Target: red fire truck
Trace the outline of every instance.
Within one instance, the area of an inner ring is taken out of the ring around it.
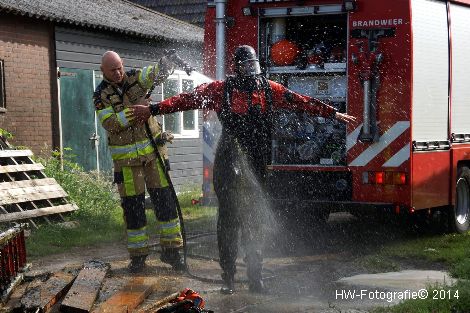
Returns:
[[[238,45],[249,44],[257,50],[263,70],[270,79],[281,83],[294,91],[325,100],[341,111],[357,117],[357,121],[348,125],[332,120],[284,111],[277,112],[272,136],[272,158],[269,166],[269,185],[273,199],[294,211],[307,208],[310,216],[324,220],[332,210],[345,210],[357,214],[370,210],[391,212],[401,215],[424,213],[443,217],[454,232],[464,232],[469,229],[470,181],[470,0],[308,0],[300,1],[264,0],[216,0],[208,4],[205,32],[205,75],[223,80],[230,73],[230,55]],[[205,130],[204,192],[207,197],[212,190],[208,183],[211,179],[211,156],[215,135]]]

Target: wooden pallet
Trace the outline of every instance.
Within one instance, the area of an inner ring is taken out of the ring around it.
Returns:
[[[34,162],[30,157],[34,154],[29,150],[0,150],[0,223],[10,222],[24,220],[28,220],[32,226],[37,227],[38,220],[43,220],[48,223],[65,221],[61,213],[70,212],[79,209],[76,205],[69,203],[66,198],[68,195],[56,181],[55,179],[47,177],[43,172],[44,168],[42,164]]]

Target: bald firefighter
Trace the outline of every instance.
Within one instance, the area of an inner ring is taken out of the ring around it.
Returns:
[[[146,187],[150,196],[157,219],[157,230],[160,236],[160,243],[162,248],[161,261],[170,264],[174,270],[181,271],[185,267],[181,257],[182,239],[175,199],[171,191],[163,168],[156,158],[155,150],[149,138],[145,123],[148,124],[151,135],[158,144],[159,153],[166,161],[168,157],[165,142],[165,138],[160,125],[153,116],[144,120],[128,116],[131,109],[135,104],[148,105],[149,101],[145,99],[146,94],[154,83],[160,84],[171,74],[174,64],[165,56],[156,64],[139,69],[124,72],[123,61],[117,53],[112,51],[108,51],[102,56],[101,70],[104,76],[103,80],[94,92],[94,102],[98,118],[108,134],[108,143],[114,166],[114,181],[117,185],[121,200],[127,232],[127,246],[130,257],[129,272],[136,273],[142,271],[145,265],[146,258],[149,253],[147,225],[145,210],[145,191]]]
[[[261,74],[260,66],[254,49],[249,46],[240,46],[234,51],[233,62],[235,75],[223,81],[217,81],[199,86],[192,93],[183,93],[149,106],[141,105],[133,107],[132,116],[141,119],[147,119],[150,115],[165,114],[180,111],[204,108],[215,110],[222,125],[222,132],[217,148],[214,163],[214,187],[219,203],[219,209],[217,231],[220,262],[224,284],[220,292],[227,294],[233,293],[236,268],[238,234],[241,229],[241,237],[245,248],[249,288],[250,292],[264,292],[265,288],[262,279],[262,242],[263,234],[259,232],[263,221],[257,219],[256,211],[261,209],[256,206],[257,200],[263,193],[263,186],[266,176],[266,169],[271,147],[271,131],[274,126],[272,115],[274,110],[285,109],[330,118],[335,118],[344,122],[354,121],[355,117],[335,111],[336,109],[314,98],[298,94],[289,90],[280,84],[269,80]]]

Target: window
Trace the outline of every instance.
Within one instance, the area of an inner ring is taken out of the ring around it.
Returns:
[[[6,101],[5,82],[4,63],[4,61],[2,60],[0,60],[0,112],[5,111],[6,109]]]
[[[198,122],[198,110],[192,110],[190,111],[180,112],[164,115],[163,122],[164,131],[170,131],[178,137],[184,137],[197,138],[199,137]],[[179,73],[171,75],[163,84],[163,100],[183,92],[191,92],[195,86],[195,82],[182,72],[180,75]]]

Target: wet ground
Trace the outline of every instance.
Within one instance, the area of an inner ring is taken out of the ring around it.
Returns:
[[[220,269],[217,262],[216,236],[210,235],[189,240],[188,246],[191,253],[206,256],[210,259],[187,258],[191,273],[204,278],[202,280],[184,275],[177,275],[158,260],[158,254],[154,253],[150,256],[146,270],[142,275],[154,278],[155,290],[143,304],[147,304],[188,287],[201,293],[206,302],[206,307],[216,312],[251,312],[255,313],[276,312],[364,312],[373,307],[391,305],[386,299],[369,299],[369,297],[345,297],[346,293],[356,290],[385,291],[390,288],[356,286],[338,282],[342,278],[368,272],[358,261],[361,257],[373,253],[382,247],[392,242],[411,239],[416,235],[401,225],[384,224],[377,221],[363,221],[345,213],[331,214],[328,224],[310,231],[307,235],[293,234],[287,231],[275,233],[269,238],[265,251],[266,285],[269,289],[269,294],[255,295],[248,293],[246,285],[242,282],[236,285],[237,293],[229,296],[219,294],[220,284],[208,281],[220,279]],[[63,255],[49,256],[33,262],[32,274],[47,271],[54,272],[66,266],[75,265],[80,266],[84,261],[99,259],[111,264],[111,269],[104,282],[96,304],[104,301],[122,287],[131,277],[127,272],[127,254],[124,243],[89,249],[80,248]],[[435,269],[436,265],[428,265],[408,263],[402,269],[425,267],[421,269]],[[238,280],[245,280],[245,267],[239,266]],[[213,223],[209,228],[215,229]],[[244,263],[240,257],[240,264]]]

